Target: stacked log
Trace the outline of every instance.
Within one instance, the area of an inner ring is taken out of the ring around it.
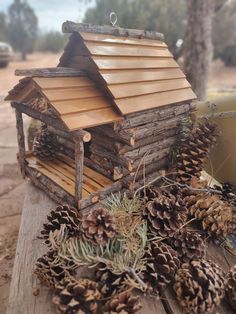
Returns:
[[[194,105],[184,103],[153,109],[143,112],[127,115],[124,120],[113,125],[105,125],[96,127],[88,130],[92,135],[92,140],[89,149],[90,153],[89,160],[86,162],[92,167],[114,180],[122,180],[126,187],[133,187],[134,177],[136,181],[142,181],[145,173],[145,175],[154,174],[167,166],[169,153],[172,146],[175,142],[178,130],[178,125],[181,119],[189,116],[194,109]]]

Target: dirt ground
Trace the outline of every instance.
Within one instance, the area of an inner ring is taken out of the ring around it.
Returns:
[[[16,162],[16,155],[17,149],[15,123],[14,113],[9,104],[3,101],[9,89],[18,82],[19,78],[14,76],[15,69],[31,68],[38,67],[52,67],[57,65],[59,55],[49,54],[42,54],[36,53],[29,56],[27,62],[15,61],[10,64],[8,68],[4,69],[0,69],[0,314],[5,313],[8,296],[15,251],[20,221],[21,211],[23,203],[25,191],[25,184],[21,178]],[[218,61],[212,66],[209,84],[209,90],[230,90],[236,88],[236,69],[225,68],[222,63]],[[27,125],[28,120],[25,121]]]
[[[24,62],[20,61],[15,61],[10,64],[8,68],[4,69],[0,69],[0,314],[4,314],[6,311],[6,306],[8,298],[9,289],[17,239],[18,232],[20,223],[21,211],[24,199],[25,189],[25,182],[22,180],[17,166],[16,159],[17,146],[16,139],[15,118],[14,113],[9,104],[3,101],[4,98],[7,94],[8,90],[16,84],[19,78],[14,76],[15,69],[31,68],[38,67],[51,67],[56,66],[60,55],[50,54],[41,54],[37,53],[28,57],[28,61]]]

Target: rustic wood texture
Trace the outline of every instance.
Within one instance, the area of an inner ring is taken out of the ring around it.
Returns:
[[[36,261],[41,255],[45,253],[46,247],[42,244],[42,240],[38,238],[42,226],[45,221],[47,216],[56,205],[47,195],[28,183],[22,214],[20,229],[19,233],[12,278],[10,289],[10,293],[7,310],[7,314],[24,314],[28,313],[33,314],[50,314],[54,312],[54,308],[51,302],[51,294],[48,289],[41,287],[33,274],[34,265]],[[38,288],[40,288],[39,295],[34,297],[33,291]]]
[[[47,177],[73,197],[75,197],[75,184],[76,170],[75,161],[68,157],[63,155],[58,155],[56,159],[52,161],[41,161],[35,157],[29,152],[26,157],[27,167],[34,169],[38,172]],[[95,171],[84,165],[83,178],[79,181],[83,180],[83,184],[82,197],[87,198],[90,193],[99,193],[99,191],[103,190],[114,183],[109,179]],[[76,165],[79,167],[78,159]],[[77,174],[80,176],[80,172]]]
[[[90,142],[91,138],[91,134],[87,131],[83,130],[78,130],[72,133],[71,133],[64,131],[53,128],[55,127],[49,126],[48,125],[48,130],[53,133],[65,139],[72,141],[72,138],[81,137],[84,142]]]
[[[54,68],[43,68],[23,69],[16,69],[15,71],[15,75],[18,76],[26,76],[45,77],[59,77],[76,76],[76,77],[80,76],[84,76],[85,74],[84,72],[71,68],[56,67]]]
[[[107,25],[104,26],[88,24],[89,23],[75,23],[71,21],[65,21],[62,26],[62,30],[64,33],[83,32],[89,33],[104,34],[115,36],[124,36],[124,38],[128,37],[139,38],[145,38],[153,40],[162,40],[164,39],[164,35],[160,33],[152,31],[139,30],[135,29],[131,29],[116,27],[111,26]]]
[[[24,81],[25,86],[22,86],[22,82],[16,85],[9,93],[7,100],[11,100],[16,102],[25,103],[32,97],[32,94],[39,94],[47,99],[51,107],[57,114],[59,123],[63,124],[67,127],[69,131],[74,131],[80,129],[122,120],[122,116],[118,113],[100,89],[96,87],[94,83],[86,77],[56,77],[52,78],[46,77],[34,77],[29,80]]]
[[[24,179],[25,176],[25,145],[24,128],[22,114],[22,113],[17,110],[15,110],[16,120],[17,137],[18,145],[18,156],[21,172],[21,173]]]
[[[79,201],[83,198],[82,194],[83,188],[83,178],[84,168],[83,170],[84,164],[84,147],[82,138],[79,137],[74,140],[75,142],[75,168],[76,172],[75,177],[75,200],[78,205],[79,203]]]

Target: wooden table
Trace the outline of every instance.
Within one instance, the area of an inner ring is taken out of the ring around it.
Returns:
[[[14,265],[8,305],[7,310],[7,314],[51,314],[56,312],[51,302],[51,294],[47,288],[41,286],[33,273],[33,269],[36,259],[42,255],[48,249],[42,244],[42,240],[37,238],[47,215],[56,205],[46,194],[29,183],[28,186],[23,209],[19,234]],[[182,312],[171,291],[167,290],[163,299],[164,303],[157,299],[145,297],[143,300],[143,307],[140,314],[181,314]],[[212,258],[221,265],[224,269],[228,269],[228,265],[222,252],[222,250],[210,247],[209,253]],[[226,304],[222,303],[221,307],[217,310],[219,314],[233,314],[234,312],[230,310]],[[230,264],[234,262],[231,256],[229,257]],[[33,295],[38,293],[38,296]]]

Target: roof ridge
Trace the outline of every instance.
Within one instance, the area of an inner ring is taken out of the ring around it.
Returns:
[[[127,37],[138,38],[142,39],[143,38],[154,40],[159,40],[163,41],[165,36],[161,33],[155,31],[147,30],[130,29],[126,28],[122,28],[117,26],[103,25],[95,25],[87,23],[76,23],[71,21],[67,21],[62,24],[62,30],[64,33],[83,32],[93,33],[100,34],[105,34],[115,36]]]

